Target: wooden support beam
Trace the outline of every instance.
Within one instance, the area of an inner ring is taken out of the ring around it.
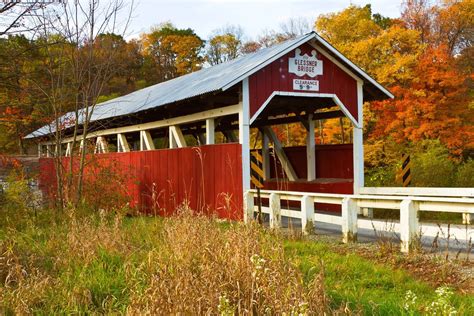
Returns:
[[[82,150],[84,147],[84,139],[81,139],[79,143],[80,152],[82,152]]]
[[[48,144],[47,146],[46,144],[46,157],[48,157],[48,158],[52,156],[51,146],[52,148],[52,146]]]
[[[130,148],[127,140],[124,134],[119,133],[118,135],[117,133],[117,151],[120,152],[130,152]]]
[[[210,119],[206,119],[206,145],[213,144],[215,143],[215,120],[212,118],[208,118]]]
[[[105,137],[101,136],[97,138],[101,139],[100,140],[101,152],[104,153],[108,153],[108,146],[107,139]]]
[[[242,183],[244,192],[250,189],[250,180],[251,182],[250,173],[250,116],[249,112],[250,106],[250,97],[248,77],[242,80],[242,92],[240,96],[241,100],[239,104],[239,142],[242,146]]]
[[[146,150],[154,150],[155,148],[153,141],[153,140],[149,131],[140,131],[140,149],[141,151]]]
[[[353,155],[354,189],[354,194],[359,194],[360,190],[364,187],[364,159],[363,136],[362,122],[363,120],[363,83],[358,81],[357,86],[358,108],[358,121],[360,128],[353,124]]]
[[[307,180],[312,181],[316,179],[316,164],[315,131],[315,123],[311,115],[309,115],[307,123],[308,128],[307,132],[306,143],[307,168]]]
[[[179,148],[186,147],[187,145],[185,139],[179,126],[170,126],[169,129],[170,144],[170,148]]]
[[[281,163],[282,167],[285,172],[285,173],[290,181],[296,181],[298,178],[295,171],[291,164],[291,163],[286,155],[280,142],[274,132],[270,127],[264,127],[263,129],[264,133],[268,136],[273,143],[274,145],[274,150],[277,156]]]
[[[300,114],[296,114],[296,118],[297,117],[299,121],[308,132],[310,128],[308,121],[313,119],[313,114],[311,113],[305,117],[301,116]]]
[[[68,157],[72,155],[72,142],[68,142],[66,146],[65,156]]]
[[[260,131],[262,135],[262,150],[263,164],[264,180],[268,180],[271,178],[270,171],[270,152],[269,143],[270,141],[268,136],[262,131]]]
[[[107,153],[108,151],[108,147],[107,142],[105,138],[101,136],[98,136],[96,140],[96,144],[95,146],[94,153]]]
[[[372,219],[373,219],[373,208],[362,208],[361,210],[361,214],[365,217]]]

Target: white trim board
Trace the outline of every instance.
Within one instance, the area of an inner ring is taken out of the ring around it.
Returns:
[[[275,96],[287,96],[306,97],[329,98],[331,98],[335,103],[341,110],[351,121],[357,128],[362,128],[360,123],[355,119],[339,98],[338,98],[336,94],[322,93],[316,93],[296,92],[274,91],[267,99],[252,117],[250,121],[251,125],[261,113]]]
[[[456,188],[434,187],[429,188],[427,187],[360,187],[360,194],[375,195],[391,195],[414,196],[431,196],[454,197],[474,197],[474,188]]]

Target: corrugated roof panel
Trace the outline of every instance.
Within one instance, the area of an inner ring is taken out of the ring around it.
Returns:
[[[295,45],[299,45],[300,42],[304,42],[315,36],[314,33],[309,33],[294,39],[268,48],[262,49],[254,53],[246,55],[236,59],[191,73],[168,81],[157,84],[99,104],[95,108],[90,121],[96,121],[126,115],[176,102],[223,89],[227,85],[233,81],[246,74],[251,72],[260,65],[273,58]],[[26,138],[31,138],[46,135],[55,130],[51,126],[47,125],[28,135]],[[63,117],[73,114],[69,113]]]

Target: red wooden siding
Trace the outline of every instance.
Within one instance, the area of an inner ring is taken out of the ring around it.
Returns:
[[[353,148],[352,144],[338,144],[334,145],[316,145],[316,172],[317,178],[328,178],[349,179],[353,179]],[[306,152],[306,146],[296,146],[294,147],[286,147],[284,150],[296,173],[300,179],[306,179],[307,175]],[[272,155],[270,155],[271,164],[270,165],[270,170],[272,178],[276,177],[276,170],[278,170],[278,177],[282,179],[285,175],[278,159],[276,165]]]
[[[319,53],[317,55],[318,59],[323,61],[323,75],[312,78],[305,76],[299,77],[292,73],[288,73],[288,58],[295,56],[295,49],[284,56],[263,68],[249,77],[250,103],[250,115],[253,116],[274,91],[297,92],[301,92],[305,93],[305,91],[298,91],[293,90],[293,79],[310,79],[319,81],[319,91],[306,91],[308,93],[326,93],[335,94],[348,109],[353,116],[357,119],[357,85],[356,81],[331,61]],[[311,55],[311,51],[316,49],[306,43],[300,46],[301,53]]]
[[[317,180],[310,182],[306,181],[307,172],[306,159],[306,147],[302,146],[283,148],[294,169],[300,179],[294,182],[288,181],[284,172],[278,159],[275,162],[274,157],[270,154],[270,171],[272,178],[276,178],[276,169],[278,174],[278,178],[265,182],[264,189],[273,190],[307,192],[349,194],[353,194],[353,167],[352,160],[353,148],[352,144],[338,144],[334,145],[320,145],[316,146]],[[317,210],[336,212],[340,212],[341,208],[339,205],[316,203],[315,206]],[[293,202],[282,201],[294,207],[300,206],[297,202]]]
[[[120,170],[130,175],[126,185],[127,190],[130,197],[130,204],[137,207],[144,212],[158,211],[162,215],[170,215],[183,201],[187,200],[193,210],[216,214],[220,218],[242,219],[242,183],[241,150],[241,144],[220,144],[196,147],[192,147],[123,153],[112,153],[95,155],[100,162],[98,166],[109,166],[113,163],[118,164]],[[41,158],[40,163],[41,172],[40,185],[46,195],[54,193],[55,176],[53,158]],[[87,178],[96,172],[93,167],[88,166],[85,173]],[[67,164],[69,158],[63,158],[63,164]]]

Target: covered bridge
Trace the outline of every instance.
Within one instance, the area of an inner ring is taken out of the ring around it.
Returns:
[[[242,219],[243,192],[251,188],[251,150],[259,150],[263,158],[263,174],[265,189],[337,193],[356,193],[364,185],[363,122],[363,102],[391,98],[392,94],[349,60],[316,33],[312,32],[305,35],[242,57],[131,93],[95,106],[90,125],[90,130],[85,139],[79,135],[80,144],[93,143],[97,154],[103,159],[115,161],[126,169],[130,168],[138,180],[127,184],[133,204],[144,210],[159,206],[160,210],[168,212],[186,199],[194,209],[215,210],[222,217]],[[26,137],[40,139],[39,153],[41,157],[41,180],[44,186],[54,180],[54,165],[50,157],[57,153],[75,156],[70,144],[72,131],[66,120],[72,115],[67,113],[62,119],[65,124],[63,146],[59,151],[48,138],[53,131],[52,126],[44,126]],[[348,117],[352,126],[352,144],[320,145],[315,143],[315,121],[338,117]],[[299,122],[306,131],[306,146],[284,147],[271,126]]]

